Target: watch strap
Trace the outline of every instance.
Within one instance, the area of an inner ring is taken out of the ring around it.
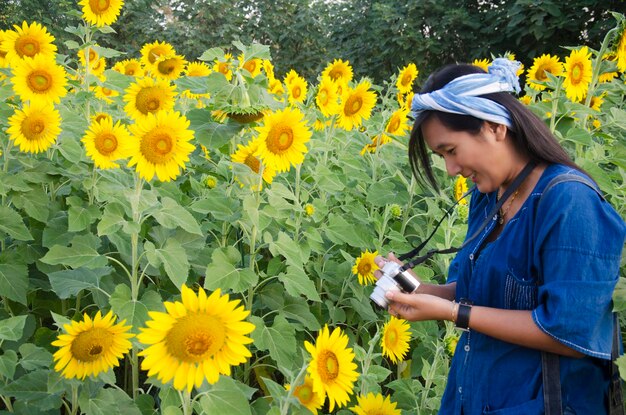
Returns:
[[[457,316],[455,324],[456,328],[466,331],[470,330],[469,329],[469,322],[471,310],[473,303],[465,299],[461,299],[459,303]]]

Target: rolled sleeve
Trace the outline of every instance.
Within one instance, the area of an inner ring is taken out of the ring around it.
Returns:
[[[618,278],[621,252],[624,242],[625,224],[617,213],[588,186],[574,182],[566,182],[555,186],[542,196],[543,200],[537,211],[536,258],[541,283],[538,288],[538,306],[533,312],[533,319],[540,329],[560,342],[584,354],[610,360],[612,333],[612,294]]]

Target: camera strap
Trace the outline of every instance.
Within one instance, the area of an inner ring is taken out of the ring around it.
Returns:
[[[506,201],[520,186],[532,171],[536,165],[535,161],[530,161],[513,181],[502,196],[497,202],[478,229],[459,247],[452,247],[444,249],[431,249],[421,256],[417,256],[434,235],[437,230],[445,218],[450,214],[452,210],[461,200],[474,191],[475,187],[473,187],[460,198],[456,202],[452,207],[448,209],[444,215],[438,222],[436,226],[427,239],[411,251],[397,257],[401,262],[414,257],[414,259],[404,264],[402,268],[404,270],[410,269],[432,257],[435,254],[448,254],[455,253],[462,249],[479,236],[491,221],[495,220],[499,211]]]

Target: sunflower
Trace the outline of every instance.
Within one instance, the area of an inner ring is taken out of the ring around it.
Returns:
[[[262,68],[266,75],[269,80],[275,80],[274,67],[271,61],[267,59],[263,59],[261,64]]]
[[[317,410],[323,406],[325,399],[325,395],[317,393],[313,390],[313,379],[307,374],[302,384],[293,388],[293,395],[297,398],[301,405],[305,407],[315,415],[317,415]],[[286,390],[291,390],[291,385],[285,385]]]
[[[213,67],[213,71],[221,73],[225,76],[228,81],[230,81],[233,75],[231,67],[232,59],[233,59],[232,54],[226,53],[222,59],[215,59]]]
[[[396,363],[403,360],[409,349],[410,333],[410,327],[406,320],[391,316],[389,321],[383,326],[383,334],[381,340],[381,346],[383,355],[389,358],[394,363]]]
[[[314,205],[310,203],[308,203],[304,206],[304,210],[307,216],[313,216],[316,210]]]
[[[197,77],[206,76],[210,75],[212,71],[210,67],[204,62],[188,62],[186,67],[184,71],[184,75],[190,77]]]
[[[290,82],[286,84],[288,91],[288,101],[293,104],[297,102],[298,103],[303,103],[306,98],[307,92],[307,82],[303,77],[297,76],[292,78]]]
[[[68,379],[77,378],[81,380],[88,376],[95,376],[119,365],[119,360],[131,349],[132,345],[128,339],[133,337],[133,333],[126,333],[132,328],[125,325],[125,320],[114,324],[116,318],[110,310],[103,318],[99,310],[92,320],[86,313],[83,320],[78,322],[74,321],[64,325],[65,334],[61,334],[51,344],[59,348],[53,356],[56,363],[54,369]]]
[[[101,122],[105,120],[109,120],[112,121],[113,119],[111,115],[106,113],[100,112],[97,113],[91,117],[91,122]]]
[[[576,50],[572,50],[570,56],[566,57],[564,66],[565,70],[565,78],[563,84],[567,96],[571,101],[576,102],[586,95],[592,76],[592,71],[591,54],[586,46]]]
[[[86,67],[87,65],[87,56],[89,61],[90,66],[93,66],[94,62],[96,62],[100,57],[97,52],[93,47],[88,47],[84,49],[80,49],[77,53],[80,62],[82,67]],[[86,55],[85,50],[89,50],[88,51]]]
[[[145,77],[134,82],[125,90],[124,101],[127,102],[125,109],[126,113],[133,119],[138,120],[143,118],[151,114],[166,110],[171,110],[174,108],[176,95],[175,86],[170,84],[168,80],[156,80],[149,77]]]
[[[419,73],[415,64],[414,63],[410,63],[400,70],[396,83],[396,86],[401,93],[406,93],[412,90],[412,86],[418,74]]]
[[[114,23],[117,19],[120,13],[120,11],[124,3],[123,0],[80,0],[78,4],[82,7],[83,19],[92,25],[100,27]]]
[[[295,166],[303,162],[305,154],[308,150],[305,143],[309,141],[312,134],[307,125],[303,114],[296,108],[287,108],[269,114],[265,116],[263,125],[254,128],[259,132],[259,138],[260,142],[258,151],[259,155],[265,166],[270,166],[279,172],[288,171],[291,166]]]
[[[246,60],[243,54],[238,57],[239,63],[239,67],[246,70],[253,78],[260,74],[262,67],[263,63],[262,59],[256,58]]]
[[[283,81],[285,85],[289,85],[293,80],[294,78],[299,77],[299,74],[294,70],[292,69],[288,72],[287,72],[283,80]]]
[[[378,251],[371,252],[367,250],[361,254],[361,256],[356,259],[355,263],[352,268],[352,273],[357,275],[359,284],[363,285],[367,285],[376,281],[373,272],[379,269],[378,265],[374,262],[374,258],[378,255]]]
[[[160,181],[169,181],[176,178],[180,173],[180,168],[185,169],[185,162],[189,161],[189,154],[196,148],[190,142],[194,136],[194,131],[189,129],[190,121],[178,112],[170,111],[161,111],[155,114],[151,114],[129,127],[134,138],[131,142],[131,157],[127,166],[134,166],[141,177],[150,180],[156,175]]]
[[[140,61],[136,59],[128,59],[116,63],[112,69],[125,75],[133,76],[138,78],[144,76],[145,72],[141,65]]]
[[[9,66],[9,62],[7,58],[7,53],[4,49],[3,51],[3,46],[2,44],[8,33],[9,32],[1,29],[0,30],[0,68],[4,68]],[[3,79],[4,75],[0,75],[0,80]]]
[[[60,125],[61,119],[59,112],[55,109],[53,105],[44,101],[34,101],[29,104],[25,104],[21,110],[16,110],[13,116],[10,117],[8,121],[9,127],[7,131],[9,138],[15,142],[23,152],[37,153],[45,151],[54,144],[61,131]]]
[[[120,124],[119,120],[114,126],[112,120],[106,118],[98,122],[92,123],[81,140],[85,146],[86,154],[93,160],[96,167],[102,169],[107,169],[118,168],[119,164],[115,163],[116,160],[127,158],[130,154],[131,142],[132,139],[126,127]]]
[[[168,56],[176,54],[175,50],[171,44],[164,42],[155,41],[155,42],[143,45],[140,52],[141,56],[140,61],[144,66],[146,68],[151,68],[160,56]]]
[[[15,30],[6,30],[0,40],[0,50],[5,54],[5,58],[8,63],[12,65],[16,64],[20,60],[26,58],[32,58],[38,56],[44,56],[49,59],[54,60],[57,49],[56,45],[54,44],[55,38],[49,33],[45,27],[35,21],[31,25],[24,21],[21,26],[14,25]]]
[[[313,380],[313,391],[321,396],[328,395],[330,413],[334,408],[336,403],[338,407],[346,405],[353,390],[354,384],[358,378],[357,366],[354,362],[355,356],[351,348],[347,348],[348,338],[338,326],[331,334],[327,325],[319,332],[315,345],[307,341],[304,342],[305,348],[311,355],[311,360],[307,368],[307,372]]]
[[[408,120],[409,109],[404,107],[394,111],[386,125],[385,132],[389,134],[399,136],[403,136],[410,130],[409,119]]]
[[[61,98],[67,94],[66,86],[67,82],[65,69],[45,55],[38,55],[33,58],[27,58],[20,61],[16,64],[13,70],[13,76],[11,79],[15,93],[24,101],[37,100],[43,100],[52,103],[59,103]]]
[[[519,98],[520,103],[521,102],[525,105],[530,105],[533,101],[533,99],[531,95],[525,95]]]
[[[361,157],[362,156],[367,153],[375,153],[379,147],[392,141],[390,137],[384,134],[379,134],[372,137],[371,142],[365,145],[360,152]]]
[[[269,84],[268,88],[269,92],[275,95],[280,96],[284,94],[285,92],[284,88],[280,80],[276,79],[269,80]],[[280,98],[281,102],[284,98]]]
[[[104,86],[96,86],[95,91],[95,93],[96,97],[104,101],[109,104],[111,104],[114,102],[113,98],[119,96],[119,92],[117,91]]]
[[[154,76],[160,79],[166,79],[173,80],[178,79],[185,68],[186,62],[183,56],[173,54],[171,55],[160,55],[153,65],[151,71]]]
[[[544,83],[549,80],[546,74],[547,72],[555,76],[561,76],[563,72],[563,65],[557,56],[552,56],[548,54],[543,54],[533,60],[533,64],[527,72],[527,81],[530,87],[539,91],[546,89],[545,85],[534,82],[532,81],[538,81]]]
[[[102,57],[96,60],[97,61],[90,62],[90,66],[89,71],[90,73],[95,75],[101,79],[101,80],[105,79],[104,74],[103,76],[105,69],[106,71],[106,58]]]
[[[453,357],[454,356],[457,345],[460,338],[459,334],[455,332],[447,333],[443,340],[444,342],[445,350],[449,357]]]
[[[353,79],[353,70],[348,61],[345,61],[336,59],[331,63],[329,63],[322,73],[322,77],[328,77],[334,82],[338,82],[347,83]]]
[[[592,96],[589,105],[590,108],[596,111],[600,111],[600,107],[604,102],[604,94],[603,94],[599,96]],[[581,100],[581,103],[584,103],[586,97]]]
[[[398,97],[397,97],[400,107],[410,111],[411,106],[414,95],[415,95],[413,91],[411,91],[406,94],[398,94]]]
[[[357,397],[358,406],[350,408],[351,411],[359,415],[401,415],[401,410],[396,408],[397,403],[391,401],[389,396],[384,397],[380,394],[375,394],[370,392],[366,396],[362,395]]]
[[[339,126],[347,131],[351,131],[352,129],[361,125],[363,120],[369,119],[372,110],[376,103],[376,96],[375,92],[369,90],[371,85],[369,81],[363,81],[354,88],[346,87],[342,95],[338,121]]]
[[[210,384],[217,383],[220,374],[230,375],[231,367],[245,362],[252,355],[246,346],[253,342],[248,336],[255,328],[254,324],[244,321],[249,314],[237,300],[230,301],[227,294],[222,295],[219,289],[209,295],[200,287],[196,293],[184,285],[181,289],[183,302],[164,302],[167,313],[159,312],[149,312],[150,319],[137,338],[142,343],[149,346],[139,353],[144,359],[141,364],[141,368],[148,371],[148,376],[156,376],[162,383],[169,383],[173,378],[173,387],[178,390],[192,391],[194,385],[199,388],[205,379]]]
[[[488,59],[484,58],[486,59],[474,59],[474,62],[473,60],[472,65],[476,66],[482,69],[486,72],[488,72],[489,65],[492,63]]]
[[[276,173],[275,169],[270,165],[264,165],[259,157],[258,151],[260,144],[259,139],[253,139],[246,145],[239,144],[236,152],[231,155],[231,161],[247,165],[252,171],[258,175],[262,171],[262,178],[266,183],[271,184]]]
[[[329,117],[338,113],[340,107],[339,106],[337,90],[336,86],[330,78],[322,77],[322,78],[318,86],[318,90],[315,98],[317,106],[325,117]]]
[[[454,186],[454,196],[455,200],[459,201],[459,204],[466,205],[468,204],[467,198],[461,199],[461,198],[468,190],[467,179],[460,175],[455,179]]]
[[[617,46],[616,45],[617,64],[618,70],[622,72],[626,72],[626,25],[623,25],[620,37],[618,42],[616,42]]]
[[[618,72],[614,71],[604,71],[599,74],[598,78],[598,82],[603,83],[609,82],[615,78],[619,76]],[[602,60],[604,62],[611,63],[617,61],[617,54],[613,52],[608,52],[603,55]]]

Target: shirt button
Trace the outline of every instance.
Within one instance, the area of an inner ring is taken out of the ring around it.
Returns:
[[[469,255],[469,259],[472,260],[474,259],[474,254],[473,253]]]
[[[462,387],[459,387],[458,390],[458,391],[461,395],[462,391]]]
[[[468,352],[470,351],[470,345],[465,345],[464,348],[465,351]]]

